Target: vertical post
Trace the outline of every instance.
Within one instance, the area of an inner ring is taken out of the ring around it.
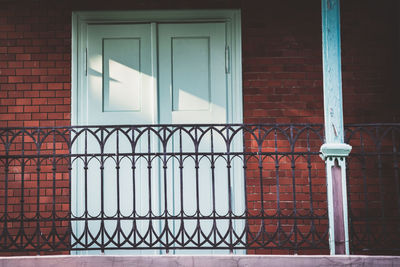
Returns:
[[[322,0],[322,29],[323,61],[323,83],[324,105],[325,137],[325,143],[321,147],[322,158],[326,163],[327,185],[328,212],[329,220],[329,242],[331,255],[338,254],[349,254],[349,242],[348,227],[347,204],[346,173],[346,158],[351,150],[351,146],[344,144],[344,132],[343,119],[342,96],[341,57],[340,28],[340,0]]]

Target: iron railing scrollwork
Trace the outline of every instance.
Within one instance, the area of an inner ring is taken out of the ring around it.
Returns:
[[[319,146],[322,141],[322,127],[318,125],[158,125],[28,128],[4,128],[0,130],[0,191],[0,221],[1,225],[0,250],[4,252],[23,251],[45,252],[50,251],[126,249],[213,249],[230,250],[239,249],[256,250],[263,249],[271,251],[281,249],[296,251],[327,248],[327,220],[323,168],[323,164],[317,159]]]
[[[325,164],[319,157],[319,149],[323,141],[323,125],[297,124],[223,124],[219,125],[140,125],[21,128],[0,128],[0,253],[57,253],[84,250],[153,250],[157,251],[211,249],[226,251],[245,250],[249,253],[273,253],[278,250],[286,250],[292,253],[328,253],[328,229]],[[346,125],[346,141],[353,146],[347,167],[351,247],[354,252],[376,251],[377,247],[396,251],[398,242],[400,202],[399,197],[399,125],[375,125]]]
[[[347,172],[348,204],[349,208],[351,251],[355,254],[389,254],[400,255],[400,174],[399,170],[400,156],[400,124],[355,124],[346,126],[346,132],[345,141],[354,146],[347,162]]]

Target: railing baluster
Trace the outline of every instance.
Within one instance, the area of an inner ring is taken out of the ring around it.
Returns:
[[[398,143],[398,139],[396,139],[395,131],[395,127],[391,129],[392,137],[392,145],[393,159],[394,177],[396,189],[397,199],[397,208],[399,218],[400,216],[400,192],[399,163],[398,152],[399,154],[398,148],[397,148],[400,144]]]
[[[37,169],[36,167],[37,173],[37,186],[36,191],[37,195],[36,204],[36,221],[37,219],[36,226],[36,231],[35,231],[37,238],[37,243],[36,247],[37,251],[37,255],[40,255],[41,249],[40,251],[41,245],[41,241],[40,216],[40,191],[41,163],[41,159],[40,155],[41,147],[42,144],[40,140],[40,135],[41,131],[39,128],[37,131],[37,165]]]
[[[164,217],[165,226],[164,224],[165,234],[165,247],[167,255],[169,252],[169,237],[168,239],[169,233],[169,224],[168,219],[169,221],[168,206],[168,191],[167,186],[168,188],[167,179],[167,155],[166,157],[167,149],[166,132],[167,128],[163,126],[163,138],[162,143],[163,157],[162,163],[163,171],[164,193]]]
[[[199,160],[198,155],[199,149],[198,128],[196,125],[194,128],[195,135],[194,140],[195,138],[195,170],[196,196],[196,211],[195,215],[196,219],[196,228],[195,232],[197,232],[197,243],[199,247],[199,245],[201,241],[201,237],[200,216],[200,210],[199,181]]]
[[[231,161],[230,148],[231,144],[230,140],[229,127],[227,127],[226,130],[226,138],[227,142],[226,146],[227,152],[226,150],[227,156],[227,176],[228,184],[227,188],[228,192],[228,207],[229,227],[229,242],[230,246],[229,248],[231,253],[233,253],[233,249],[232,244],[233,240],[232,233],[233,235],[233,230],[232,215],[233,217],[232,204],[233,201],[232,196],[232,191],[231,170],[231,165],[232,167]]]
[[[18,235],[22,236],[21,237],[20,244],[20,248],[22,249],[24,245],[23,242],[23,237],[25,233],[24,228],[24,215],[25,217],[24,210],[24,201],[25,181],[25,160],[24,156],[25,152],[25,133],[26,132],[22,131],[22,135],[21,154],[21,161],[20,159],[21,165],[21,191],[20,210],[21,208],[20,215],[20,227]]]
[[[309,193],[310,203],[310,216],[313,217],[315,216],[314,211],[313,199],[312,180],[312,171],[311,154],[310,135],[310,130],[308,127],[306,131],[307,156],[307,160],[308,178]],[[312,245],[316,247],[316,242],[315,237],[316,239],[315,232],[315,228],[314,219],[311,219],[311,227],[310,229],[312,237]]]
[[[242,176],[244,188],[243,187],[245,205],[244,206],[244,211],[243,216],[246,218],[250,217],[249,211],[247,203],[249,203],[248,200],[248,186],[246,176],[247,164],[247,160],[246,156],[248,148],[246,146],[246,141],[245,134],[246,130],[248,131],[247,127],[243,125],[242,125],[238,127],[240,127],[242,141],[243,155],[242,153],[243,171]],[[248,244],[248,236],[250,232],[249,225],[249,221],[246,219],[244,224],[244,227],[243,231],[244,235],[240,243],[244,243],[244,245]]]
[[[121,196],[120,189],[120,165],[119,144],[120,140],[119,137],[119,133],[120,129],[119,128],[116,132],[116,180],[117,186],[116,184],[117,194],[117,209],[116,213],[117,217],[117,246],[120,247],[121,245],[121,230],[122,232],[121,225],[121,219],[122,213],[121,215],[120,200]]]
[[[105,145],[104,136],[104,127],[101,127],[100,130],[100,159],[100,176],[101,204],[101,222],[100,227],[101,239],[100,250],[101,248],[101,253],[104,253],[105,247],[105,240],[104,236],[106,231],[104,221],[105,216],[104,193],[105,195],[104,181],[105,177],[104,176],[104,149]]]
[[[294,237],[294,250],[296,254],[298,251],[298,237],[297,218],[298,214],[297,212],[296,191],[296,177],[295,173],[296,161],[295,152],[294,154],[295,143],[293,131],[293,126],[290,126],[290,147],[291,153],[290,157],[292,174],[292,181],[293,199],[293,203],[294,223],[293,227]]]
[[[214,144],[214,136],[213,132],[214,130],[215,129],[211,128],[210,133],[210,154],[211,159],[210,160],[211,166],[211,170],[212,190],[212,213],[213,223],[212,227],[213,235],[213,247],[216,246],[217,242],[217,228],[216,213],[216,209],[215,180],[215,165]]]
[[[378,140],[377,145],[377,157],[378,172],[379,188],[380,198],[381,216],[380,220],[382,223],[382,233],[383,237],[382,239],[386,237],[388,235],[387,228],[387,223],[386,219],[385,208],[384,185],[382,171],[382,156],[381,152],[382,146],[382,142],[380,134],[379,127],[376,127],[376,136]]]
[[[132,171],[132,219],[132,227],[133,233],[132,231],[133,239],[133,243],[136,248],[137,242],[137,231],[138,233],[137,224],[137,218],[138,216],[136,208],[136,161],[135,157],[136,151],[136,146],[138,145],[140,146],[135,138],[135,130],[136,128],[132,126],[130,129],[131,133],[131,150],[132,154],[131,155],[132,159],[132,163],[131,167]]]
[[[84,229],[85,241],[85,248],[88,248],[89,228],[89,224],[88,219],[89,215],[88,204],[88,163],[89,165],[88,158],[88,138],[87,134],[88,129],[84,129],[84,138],[85,136],[84,143],[84,160],[85,158],[84,165],[84,176],[85,182],[84,191],[85,189],[84,196],[84,203],[85,207],[84,211],[85,225]]]
[[[8,228],[8,216],[9,218],[8,209],[8,203],[9,185],[8,183],[9,177],[9,131],[5,131],[4,151],[5,155],[4,170],[4,185],[5,183],[4,208],[3,220],[2,224],[3,226],[2,237],[4,238],[4,242],[3,251],[6,251],[8,248],[8,238],[10,238],[10,236]],[[21,190],[23,187],[23,179],[24,173],[22,170],[22,166],[21,169]],[[21,212],[21,226],[23,221],[22,216],[23,214]],[[21,210],[22,212],[23,210],[23,205],[21,201]],[[21,200],[22,200],[23,193],[22,195],[21,193]]]
[[[362,165],[363,179],[364,199],[364,209],[367,217],[369,213],[368,208],[368,198],[367,179],[366,160],[366,156],[364,144],[363,133],[364,132],[360,131],[360,141],[361,147],[360,145],[362,160],[361,158]],[[370,223],[367,219],[366,225],[366,229],[367,229],[366,233],[368,246],[371,246],[370,236],[371,234],[370,227]]]
[[[68,241],[63,243],[60,247],[65,247],[65,249],[69,250],[71,249],[71,245],[75,240],[72,239],[72,219],[74,216],[74,214],[72,214],[72,181],[71,176],[72,178],[72,162],[73,156],[68,156],[68,178],[69,176],[68,183],[68,209],[66,218],[67,220],[67,229],[65,235],[65,237],[70,237],[65,239]],[[67,141],[68,155],[72,155],[73,137],[73,129],[69,128],[64,131],[68,136]],[[62,243],[62,240],[60,240],[60,243]],[[63,221],[60,223],[63,224]],[[61,208],[62,210],[62,206],[61,204]],[[64,176],[63,179],[64,181]],[[75,216],[77,215],[76,213]]]
[[[184,163],[183,158],[182,129],[183,128],[179,127],[179,175],[180,181],[179,179],[180,195],[180,208],[181,206],[180,213],[180,227],[179,231],[181,231],[182,239],[181,237],[181,241],[182,247],[185,243],[185,234],[184,213],[184,207],[183,186],[183,173]]]
[[[153,230],[152,232],[153,227],[153,223],[152,198],[152,191],[151,193],[152,185],[152,181],[151,183],[152,175],[151,173],[152,171],[151,161],[152,163],[151,156],[151,130],[149,126],[147,129],[147,146],[148,158],[147,156],[148,163],[148,167],[147,165],[148,171],[148,185],[149,203],[148,201],[149,209],[148,213],[149,215],[149,230],[150,228],[149,235],[149,239],[150,237],[149,244],[151,248],[153,245]]]
[[[275,168],[276,182],[277,202],[277,213],[276,213],[278,217],[277,234],[277,242],[280,247],[281,245],[281,227],[282,227],[280,218],[282,215],[280,199],[280,178],[279,171],[280,167],[279,162],[280,161],[279,156],[278,149],[277,130],[275,126],[274,131],[274,139],[275,159]]]
[[[265,235],[264,233],[266,232],[265,225],[265,219],[264,198],[264,189],[263,178],[264,178],[262,173],[263,171],[263,166],[262,149],[263,141],[261,137],[261,128],[258,124],[257,129],[258,138],[257,142],[258,148],[257,146],[258,151],[257,156],[258,154],[258,163],[260,187],[260,198],[261,212],[260,210],[261,217],[261,221],[260,230],[261,234],[262,246],[266,245],[265,239]]]
[[[52,173],[53,178],[52,191],[53,196],[52,211],[52,226],[49,237],[52,235],[52,243],[50,246],[53,250],[55,247],[56,227],[56,222],[55,224],[56,216],[56,165],[57,167],[56,160],[56,137],[55,135],[56,129],[52,129],[53,143],[53,149],[52,154],[53,152],[53,157],[52,162],[53,160]]]

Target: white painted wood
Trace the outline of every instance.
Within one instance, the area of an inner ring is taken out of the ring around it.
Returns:
[[[225,71],[226,23],[194,23],[192,24],[160,24],[159,29],[159,71],[160,105],[160,122],[165,123],[171,123],[175,124],[184,123],[213,123],[228,123],[227,108],[227,92],[231,90],[227,85],[228,75]],[[168,203],[175,203],[165,208],[171,214],[177,215],[182,211],[191,216],[196,216],[197,211],[206,216],[212,216],[211,210],[215,209],[220,214],[227,214],[237,208],[228,204],[236,198],[244,200],[244,192],[243,187],[236,191],[234,185],[244,178],[240,172],[235,173],[232,169],[228,169],[226,162],[221,158],[216,162],[213,170],[208,159],[186,158],[184,164],[180,165],[177,160],[170,164],[167,173],[162,174],[165,182],[161,181],[162,186],[168,186]],[[227,151],[226,143],[221,135],[214,130],[204,134],[199,131],[192,131],[190,136],[198,136],[203,135],[197,151],[206,153]],[[170,149],[174,151],[194,152],[196,150],[188,133],[178,131],[172,140]],[[195,240],[203,240],[196,221],[186,221],[184,225],[189,235],[193,236]],[[217,241],[221,240],[217,233],[212,231],[213,220],[199,222],[204,234]],[[229,220],[217,220],[216,225],[222,235],[229,231]],[[181,226],[181,222],[177,219],[173,224],[176,233]],[[214,253],[215,251],[200,250],[195,253]],[[235,221],[234,229],[240,231],[239,223]],[[181,236],[180,240],[188,240],[187,236]],[[229,251],[219,251],[215,253],[229,253]],[[233,199],[229,199],[229,194],[234,195]],[[183,253],[181,250],[173,253]],[[199,168],[195,169],[198,161]],[[211,139],[213,144],[211,148]]]
[[[87,52],[87,75],[85,67],[81,68],[78,113],[78,125],[112,125],[135,124],[153,124],[156,117],[154,85],[155,81],[153,71],[151,28],[151,24],[119,24],[99,25],[85,25],[85,29],[81,34],[82,45],[81,50]],[[157,179],[150,188],[149,176],[157,177],[156,168],[149,173],[145,161],[141,160],[137,163],[134,171],[128,157],[121,161],[120,168],[116,169],[116,163],[110,158],[104,160],[104,170],[98,160],[90,159],[85,171],[83,162],[77,161],[74,166],[76,179],[73,179],[75,190],[73,194],[75,214],[82,216],[86,206],[89,216],[98,216],[103,206],[106,216],[114,216],[119,209],[125,217],[135,210],[143,217],[149,209],[149,201],[154,212],[158,212],[158,200]],[[78,152],[95,153],[115,153],[120,152],[131,153],[132,149],[126,135],[115,133],[99,132],[78,137],[77,145],[74,149]],[[95,237],[103,221],[97,220],[88,222],[89,228]],[[118,228],[116,222],[110,221],[104,221],[104,227],[110,235]],[[134,150],[138,152],[145,151],[148,146],[148,139],[143,137]],[[145,235],[148,228],[148,222],[141,221],[136,224],[140,235]],[[84,233],[85,227],[84,221],[75,224],[75,234]],[[128,232],[133,226],[132,222],[122,221],[120,226],[124,232]],[[106,242],[111,239],[104,235],[96,240]],[[118,253],[134,254],[143,251],[118,251]],[[93,242],[94,238],[89,235],[84,237],[85,242]],[[100,147],[98,139],[102,141],[107,140],[105,147]],[[94,251],[87,254],[98,254]],[[152,143],[152,148],[157,145]],[[117,239],[119,234],[113,237]],[[151,200],[149,190],[151,190]],[[87,147],[83,150],[86,143]]]
[[[88,49],[88,70],[86,91],[87,97],[87,108],[86,113],[88,125],[127,124],[149,124],[153,123],[155,116],[152,103],[154,96],[152,89],[152,85],[154,81],[154,76],[152,72],[151,51],[151,24],[116,24],[114,25],[88,25],[87,41]]]
[[[159,27],[159,67],[160,71],[159,76],[160,99],[164,100],[160,104],[160,123],[209,123],[227,123],[226,109],[227,93],[225,67],[225,23],[204,23],[202,24],[161,24]]]
[[[227,78],[228,91],[227,104],[227,113],[228,121],[234,123],[239,123],[243,122],[242,97],[241,51],[241,16],[239,10],[230,10],[221,9],[217,10],[197,10],[141,11],[85,11],[73,12],[72,17],[72,73],[71,78],[72,80],[71,125],[78,125],[87,124],[86,118],[83,117],[83,113],[77,111],[84,108],[85,104],[82,100],[84,96],[82,88],[85,86],[85,80],[83,76],[83,58],[84,50],[87,46],[86,39],[88,25],[94,24],[115,23],[151,23],[151,39],[156,40],[156,24],[168,22],[224,22],[226,26],[226,40],[231,49],[231,72]],[[155,65],[156,59],[156,43],[151,43],[152,72],[157,78],[157,70]],[[157,96],[153,104],[153,109],[157,99]],[[155,96],[158,93],[154,91]]]
[[[343,118],[342,83],[341,56],[340,21],[340,0],[321,0],[322,26],[323,72],[324,109],[325,135],[325,144],[321,147],[321,151],[325,150],[332,155],[325,156],[327,171],[329,227],[330,237],[330,250],[331,254],[335,254],[334,215],[333,199],[332,192],[332,178],[331,169],[332,161],[338,160],[342,169],[343,188],[341,202],[347,204],[346,185],[345,160],[342,162],[343,157],[345,159],[350,152],[351,146],[344,144],[344,127]],[[343,204],[343,217],[345,248],[346,254],[349,254],[348,212],[347,205]]]
[[[76,125],[133,124],[172,123],[211,123],[242,122],[240,50],[240,13],[236,11],[217,11],[119,12],[75,12],[73,18],[73,48],[73,76],[72,122]],[[92,197],[89,210],[94,213],[99,211],[101,186],[89,177],[99,177],[99,166],[94,162],[87,175],[75,171],[73,182],[72,210],[78,214],[83,210],[84,195],[83,191],[85,179],[89,181],[90,187],[89,192]],[[160,199],[164,197],[161,192],[167,192],[170,204],[181,201],[175,198],[178,183],[163,182],[163,178],[176,179],[176,174],[170,177],[164,176],[153,168],[153,177],[159,175],[159,184],[152,183],[152,207],[156,214],[162,213],[165,208],[174,213],[177,207],[165,207]],[[243,175],[230,176],[231,188],[227,187],[227,178],[219,180],[216,185],[231,190],[234,196],[233,207],[234,211],[243,211],[245,206],[244,199]],[[146,194],[149,190],[148,175],[142,162],[135,173],[139,183],[135,194],[138,205],[143,213],[148,209]],[[202,181],[200,187],[201,197],[201,212],[208,212],[211,208],[209,199],[211,182],[209,173],[201,173]],[[104,209],[111,215],[116,209],[117,186],[115,180],[105,183],[104,199],[108,206]],[[133,177],[127,163],[120,170],[120,189],[131,188],[130,180],[125,177]],[[185,180],[185,201],[194,196],[193,192],[194,174]],[[218,211],[226,211],[228,199],[226,192],[218,192]],[[232,72],[225,74],[225,46],[231,46],[231,63]],[[116,174],[111,162],[109,167],[105,166],[103,177],[112,177]],[[116,143],[113,134],[105,151],[115,151]],[[218,175],[226,176],[226,167],[220,164],[216,169]],[[88,54],[87,77],[84,68],[83,55],[87,48]],[[133,208],[128,203],[120,207],[121,211],[128,213]],[[210,137],[206,136],[200,149],[209,149],[208,141]],[[225,150],[222,140],[214,141],[217,149]],[[133,198],[133,193],[128,190],[123,194],[129,198]],[[120,94],[130,98],[136,98],[132,102],[124,100]],[[119,150],[127,146],[127,141],[121,141]],[[145,140],[138,146],[143,149],[148,145]],[[82,225],[77,225],[76,231],[82,231]],[[151,146],[156,148],[157,144],[153,139]],[[171,171],[176,171],[176,166],[169,166]],[[89,148],[96,152],[100,152],[97,147]],[[112,223],[107,226],[111,229],[117,225]],[[193,203],[186,207],[193,210]],[[181,22],[163,24],[158,22]],[[122,83],[132,87],[118,86]],[[222,222],[221,227],[226,227],[226,222]],[[162,230],[163,224],[155,227]],[[153,163],[156,170],[159,163]],[[100,226],[92,223],[94,229]],[[240,144],[232,144],[240,149]],[[77,163],[76,169],[83,167]],[[143,224],[143,230],[149,225]],[[205,230],[208,225],[201,225]],[[128,224],[122,227],[132,227]],[[202,166],[207,170],[209,166]],[[140,61],[136,58],[140,55]],[[185,149],[190,145],[184,145]]]

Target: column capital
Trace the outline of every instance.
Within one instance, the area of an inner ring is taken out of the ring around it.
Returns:
[[[335,157],[347,157],[351,151],[352,147],[350,145],[343,143],[326,143],[322,145],[320,149],[321,155],[320,155],[322,159],[326,161],[327,159]]]

